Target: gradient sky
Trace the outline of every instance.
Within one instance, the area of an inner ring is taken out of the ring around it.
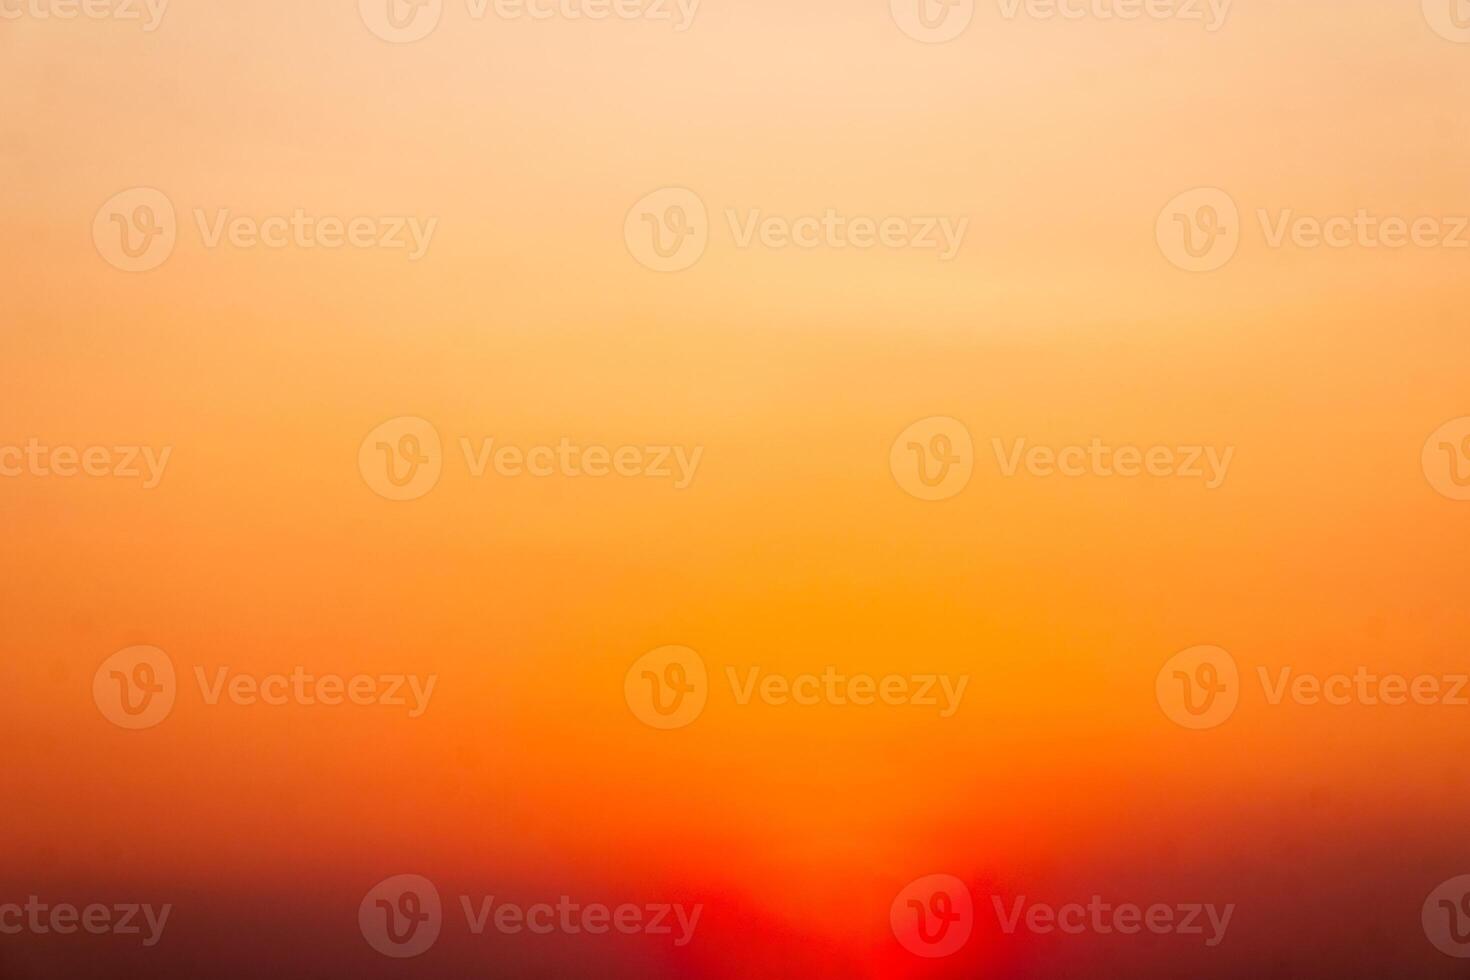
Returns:
[[[374,38],[351,3],[176,4],[155,33],[117,22],[1,20],[0,444],[172,446],[159,487],[109,479],[0,478],[3,685],[0,899],[174,902],[169,936],[146,952],[100,938],[0,936],[0,977],[238,975],[296,967],[371,975],[752,977],[1457,975],[1420,929],[1420,903],[1439,882],[1468,871],[1465,707],[1268,705],[1255,670],[1465,673],[1468,504],[1435,493],[1420,464],[1428,434],[1470,411],[1465,249],[1269,248],[1257,213],[1470,216],[1470,48],[1436,36],[1416,1],[1236,2],[1222,31],[1177,22],[1008,19],[990,2],[954,42],[922,45],[901,33],[884,2],[705,0],[690,31],[647,22],[473,21],[452,1],[433,36],[404,46]],[[403,871],[430,876],[447,895],[705,903],[698,939],[681,950],[650,937],[471,940],[461,926],[419,961],[387,961],[364,945],[353,916],[364,891]],[[629,664],[674,643],[723,668],[967,675],[965,703],[951,719],[918,708],[740,705],[717,688],[697,723],[665,733],[639,723],[622,696]],[[99,663],[137,643],[164,649],[180,669],[438,674],[431,710],[205,705],[187,683],[166,722],[137,733],[110,725],[89,693]],[[990,916],[990,894],[1046,901],[1235,902],[1230,938],[1215,950],[1183,937],[1003,936]],[[687,490],[659,481],[470,477],[460,440],[702,446],[702,464]],[[970,230],[952,262],[923,251],[737,248],[724,213],[817,214],[967,216]],[[206,248],[192,213],[285,214],[437,217],[430,252]],[[991,439],[1057,445],[1233,446],[1229,480],[1212,491],[1191,480],[1002,476]],[[905,953],[889,930],[889,902],[916,877],[956,874],[977,897],[976,938],[957,956],[929,962]],[[1204,643],[1228,649],[1249,678],[1228,724],[1199,733],[1173,725],[1155,701],[1154,675],[1177,652]],[[423,499],[398,504],[376,496],[357,468],[358,445],[377,424],[404,415],[430,420],[446,442],[443,478]],[[1239,253],[1216,273],[1186,274],[1160,254],[1154,221],[1171,197],[1202,185],[1227,190],[1242,214]],[[632,203],[669,185],[694,190],[710,210],[710,245],[691,270],[663,275],[638,265],[622,237]],[[160,269],[127,275],[100,257],[90,230],[104,200],[137,185],[162,189],[179,213],[179,245]],[[908,424],[933,415],[962,419],[976,440],[975,476],[958,497],[926,504],[896,486],[888,449]]]

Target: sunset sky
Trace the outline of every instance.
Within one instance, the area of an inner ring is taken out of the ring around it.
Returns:
[[[1457,976],[1464,966],[1426,936],[1425,896],[1469,869],[1466,706],[1446,692],[1470,667],[1467,632],[1470,441],[1466,292],[1470,214],[1470,55],[1418,0],[1237,0],[1217,30],[1184,18],[1055,17],[980,0],[966,29],[942,44],[910,37],[887,0],[702,0],[684,31],[674,19],[509,18],[446,0],[436,30],[409,44],[382,39],[356,1],[169,4],[158,22],[38,16],[65,0],[9,0],[0,23],[0,262],[0,472],[1,553],[0,740],[0,928],[6,902],[171,904],[162,939],[0,931],[0,978],[260,975],[642,977]],[[459,899],[702,906],[692,942],[651,934],[471,934]],[[1087,902],[1094,894],[1115,903],[1235,906],[1222,943],[1188,935],[1004,932],[995,904]],[[958,705],[742,702],[730,677],[823,675],[965,679]],[[1220,479],[1006,471],[1019,439],[1027,446],[1229,451]],[[378,955],[357,924],[364,894],[400,873],[432,880],[445,905],[439,941],[412,960]],[[973,937],[951,956],[914,956],[891,928],[890,908],[909,883],[936,873],[958,877],[973,897]],[[206,696],[223,675],[436,678],[424,707]],[[1200,731],[1174,723],[1155,683],[1172,656],[1202,645],[1226,650],[1240,671],[1229,719]],[[742,245],[743,228],[826,215],[964,232],[957,248]],[[1273,702],[1266,683],[1290,676],[1368,673],[1446,679],[1440,704]],[[1171,201],[1200,187],[1222,191],[1236,208],[1228,263],[1191,273],[1165,238]],[[640,657],[673,645],[705,665],[697,717],[664,730],[639,717]],[[155,647],[175,669],[166,718],[134,730],[109,717],[110,656]],[[942,500],[916,497],[899,435],[937,417],[963,426],[968,483]],[[702,254],[678,272],[651,268],[635,204],[667,188],[699,201]],[[1435,222],[1441,245],[1272,246],[1274,228],[1359,215]],[[506,473],[480,450],[634,447],[640,476]],[[365,219],[363,244],[236,245],[230,234],[299,216],[297,228]],[[132,446],[140,476],[41,473],[26,446],[105,448],[112,473]],[[127,271],[117,236],[165,220],[173,249],[148,271]],[[392,499],[377,454],[403,466],[436,435],[413,499]]]

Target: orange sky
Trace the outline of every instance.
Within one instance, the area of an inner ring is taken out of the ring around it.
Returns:
[[[1464,250],[1270,248],[1258,214],[1470,216],[1464,92],[1470,49],[1435,36],[1416,3],[1236,3],[1220,32],[1176,22],[1006,20],[992,3],[951,43],[915,43],[880,4],[703,1],[690,31],[643,22],[475,21],[452,2],[435,34],[409,46],[375,39],[349,4],[176,5],[152,34],[118,22],[0,21],[5,289],[0,291],[0,444],[172,447],[162,482],[27,476],[0,479],[5,781],[0,891],[178,893],[178,944],[229,949],[233,904],[257,893],[292,895],[302,948],[377,976],[349,917],[372,882],[408,870],[475,892],[705,897],[704,944],[674,956],[630,942],[586,955],[669,975],[945,976],[976,967],[1017,977],[1115,964],[1225,976],[1273,963],[1311,970],[1302,945],[1431,976],[1452,966],[1419,933],[1423,895],[1470,864],[1456,779],[1466,707],[1269,705],[1255,670],[1465,672],[1467,503],[1435,493],[1420,464],[1428,434],[1469,412]],[[888,929],[888,903],[908,881],[939,871],[963,878],[988,916],[988,893],[1238,902],[1238,940],[1205,958],[1180,946],[982,936],[960,958],[930,963],[903,954]],[[965,675],[968,693],[952,718],[910,707],[738,705],[723,682],[725,667],[818,673],[830,664],[850,673]],[[659,480],[472,477],[459,439],[702,448],[697,476],[685,490]],[[725,212],[790,216],[965,216],[964,246],[946,263],[928,251],[739,248]],[[204,703],[192,671],[437,674],[429,711]],[[438,219],[428,251],[207,248],[195,214],[410,216]],[[1226,481],[1003,476],[991,440],[1059,446],[1232,446]],[[1155,703],[1154,676],[1171,655],[1202,643],[1226,648],[1248,678],[1229,724],[1202,733],[1174,726]],[[640,725],[622,694],[629,664],[669,643],[698,650],[717,681],[697,722],[672,732]],[[138,643],[166,650],[184,681],[167,721],[136,733],[108,724],[89,694],[99,663]],[[932,504],[904,494],[889,469],[890,444],[909,424],[933,415],[961,419],[975,439],[974,475],[961,494]],[[1239,252],[1220,270],[1193,275],[1170,265],[1154,236],[1161,207],[1191,187],[1224,188],[1241,211]],[[622,237],[629,207],[659,187],[690,188],[709,210],[709,245],[693,268],[665,275],[640,266]],[[160,189],[178,212],[178,246],[157,270],[128,275],[99,256],[90,229],[104,200],[135,186]],[[376,425],[405,415],[428,419],[444,439],[443,476],[420,500],[384,501],[358,472],[358,446]],[[67,951],[0,935],[0,973],[68,962]]]

